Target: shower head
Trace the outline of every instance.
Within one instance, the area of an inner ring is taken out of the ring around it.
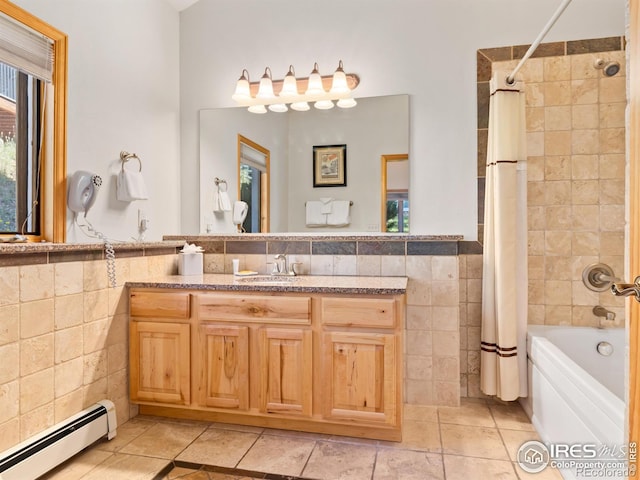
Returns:
[[[611,77],[617,74],[620,70],[620,63],[616,61],[612,61],[608,62],[602,59],[597,59],[594,63],[594,68],[598,69],[602,69],[605,76]]]

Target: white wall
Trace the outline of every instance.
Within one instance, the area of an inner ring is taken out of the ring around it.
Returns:
[[[31,0],[13,0],[17,4],[67,34],[69,38],[67,172],[71,174],[78,169],[90,170],[102,176],[104,184],[88,217],[96,228],[112,239],[127,240],[137,237],[137,208],[144,208],[151,223],[146,238],[159,241],[164,233],[179,231],[180,200],[179,186],[179,14],[168,2],[156,0],[59,0],[53,1]],[[121,150],[137,153],[142,161],[144,175],[150,200],[127,203],[116,201],[115,176],[120,167],[119,154]],[[94,241],[71,227],[67,231],[67,241],[72,242]]]
[[[231,95],[242,69],[246,67],[255,81],[269,65],[276,78],[282,78],[292,63],[300,76],[307,75],[316,60],[323,74],[330,74],[342,58],[346,71],[358,73],[362,79],[355,96],[410,94],[411,233],[438,234],[462,234],[469,239],[476,239],[476,49],[531,43],[559,4],[559,0],[326,0],[322,2],[302,2],[295,0],[243,0],[227,1],[201,0],[180,14],[181,102],[181,208],[181,233],[198,232],[198,198],[192,187],[198,184],[198,109],[233,106]],[[567,9],[545,41],[571,40],[624,35],[626,0],[576,0]]]

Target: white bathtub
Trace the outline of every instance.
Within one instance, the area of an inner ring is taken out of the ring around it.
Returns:
[[[625,329],[600,329],[585,327],[542,326],[529,326],[527,340],[529,375],[529,397],[522,402],[543,442],[550,444],[591,444],[620,449],[624,444],[625,404],[624,400],[625,356]],[[603,356],[597,350],[597,345],[604,340],[613,346],[613,353],[609,356]],[[561,470],[564,478],[582,478],[578,471]]]

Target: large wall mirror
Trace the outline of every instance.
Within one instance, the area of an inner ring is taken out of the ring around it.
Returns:
[[[230,212],[213,212],[214,179],[218,177],[227,181],[231,200],[238,200],[238,135],[248,139],[269,151],[269,231],[274,233],[295,232],[380,232],[385,230],[381,222],[381,179],[380,160],[382,156],[409,152],[409,104],[408,95],[394,95],[358,99],[358,105],[350,109],[312,110],[305,112],[270,113],[259,115],[250,113],[244,108],[205,109],[200,112],[200,232],[231,233],[236,231]],[[346,185],[314,187],[314,147],[346,145],[344,167],[347,173]],[[314,227],[307,226],[306,202],[328,199],[351,202],[349,225],[337,227],[326,226]]]

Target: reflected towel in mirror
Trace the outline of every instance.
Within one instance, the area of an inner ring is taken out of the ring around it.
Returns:
[[[116,189],[116,195],[118,200],[121,201],[130,202],[136,200],[143,200],[148,199],[147,191],[144,179],[141,172],[122,169],[117,176]]]
[[[326,224],[332,226],[346,226],[350,224],[350,201],[342,200],[334,200],[332,203],[332,209],[331,213],[327,215]]]

